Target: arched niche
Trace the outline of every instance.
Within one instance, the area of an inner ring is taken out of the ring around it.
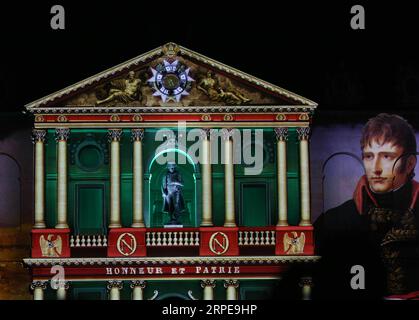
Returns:
[[[161,188],[162,182],[167,170],[167,163],[160,164],[162,157],[169,158],[171,153],[174,158],[178,169],[181,174],[184,181],[183,194],[184,199],[187,210],[180,218],[184,227],[194,227],[199,226],[199,214],[201,206],[199,202],[201,189],[201,178],[199,169],[199,165],[194,163],[190,155],[179,149],[175,148],[163,150],[154,155],[148,160],[144,177],[144,202],[145,222],[148,227],[162,227],[169,221],[170,217],[162,211],[163,205],[163,200]],[[184,163],[178,162],[180,154],[185,159]]]

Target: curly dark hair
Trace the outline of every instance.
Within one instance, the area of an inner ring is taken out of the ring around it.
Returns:
[[[403,155],[401,159],[401,165],[400,170],[404,171],[406,168],[407,160],[409,155],[416,155],[417,144],[414,130],[407,120],[400,116],[393,114],[381,113],[376,116],[368,120],[363,129],[360,143],[362,151],[366,145],[370,145],[374,140],[380,144],[383,144],[389,142],[402,148],[403,150]]]

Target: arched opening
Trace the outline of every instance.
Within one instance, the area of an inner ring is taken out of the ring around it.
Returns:
[[[360,177],[364,174],[364,170],[362,160],[355,155],[349,152],[337,152],[328,157],[324,163],[322,169],[323,212],[335,207],[352,198],[354,190]]]
[[[1,180],[0,189],[0,227],[20,227],[21,223],[21,168],[17,160],[12,156],[6,153],[0,152],[0,182]]]
[[[174,148],[164,150],[156,154],[149,162],[145,176],[146,206],[146,224],[150,227],[163,227],[170,219],[169,215],[163,211],[162,182],[167,172],[167,165],[161,158],[168,159],[171,152],[174,159],[178,158],[175,156],[180,154],[187,159],[186,163],[180,163],[176,161],[176,167],[183,179],[184,184],[182,191],[185,204],[185,211],[180,218],[181,222],[184,227],[195,227],[199,224],[198,217],[199,206],[198,199],[198,188],[200,185],[199,165],[195,164],[190,156],[182,150]]]
[[[190,298],[182,294],[178,293],[167,293],[160,296],[158,296],[156,300],[170,300],[172,301],[191,300]]]

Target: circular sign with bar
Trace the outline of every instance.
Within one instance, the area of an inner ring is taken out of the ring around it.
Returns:
[[[228,237],[225,233],[221,232],[216,232],[210,237],[209,244],[210,249],[214,254],[221,255],[225,253],[228,250],[229,246],[229,241]]]
[[[137,247],[137,242],[135,236],[130,233],[123,233],[118,237],[117,244],[117,249],[119,253],[125,256],[129,256],[131,255],[136,251]]]

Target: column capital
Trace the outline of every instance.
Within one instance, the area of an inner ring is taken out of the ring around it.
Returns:
[[[308,140],[310,135],[310,127],[297,127],[296,131],[297,131],[299,141],[300,140]]]
[[[59,281],[58,285],[53,289],[57,290],[61,288],[62,288],[66,290],[68,290],[70,285],[70,282],[68,281]]]
[[[211,136],[211,130],[213,129],[209,128],[201,128],[201,131],[200,138],[204,140],[205,139],[209,139]]]
[[[122,134],[122,129],[109,129],[108,132],[108,138],[109,142],[116,141],[120,141]]]
[[[224,287],[226,288],[231,287],[238,288],[239,286],[239,281],[235,279],[226,279],[228,280],[224,280]]]
[[[123,287],[123,282],[120,280],[111,280],[107,282],[107,289],[110,290],[113,288],[118,288],[116,289],[121,290]]]
[[[221,134],[224,141],[232,140],[234,135],[234,130],[236,129],[232,128],[224,128],[221,130]]]
[[[216,284],[216,281],[213,279],[203,279],[205,280],[201,280],[201,287],[203,288],[208,287],[215,288]]]
[[[274,130],[276,137],[277,141],[287,141],[288,137],[288,128],[286,127],[277,127],[279,128],[274,128]]]
[[[142,141],[144,137],[144,129],[142,128],[135,128],[131,130],[131,140],[134,141]]]
[[[70,129],[68,128],[56,128],[55,132],[56,138],[54,139],[58,142],[59,141],[67,141],[69,137],[70,133]]]
[[[300,287],[307,286],[312,287],[314,286],[313,281],[311,277],[303,277],[301,278],[300,279],[299,285]]]
[[[32,143],[41,142],[45,143],[46,141],[46,137],[47,131],[42,129],[33,129],[32,132]]]
[[[147,287],[147,282],[144,280],[132,280],[130,284],[130,288],[133,289],[136,287],[140,287],[141,289],[145,289],[146,285]]]
[[[30,284],[30,289],[33,290],[35,290],[37,288],[42,288],[40,289],[45,290],[47,287],[47,282],[49,281],[32,281],[31,286]]]

